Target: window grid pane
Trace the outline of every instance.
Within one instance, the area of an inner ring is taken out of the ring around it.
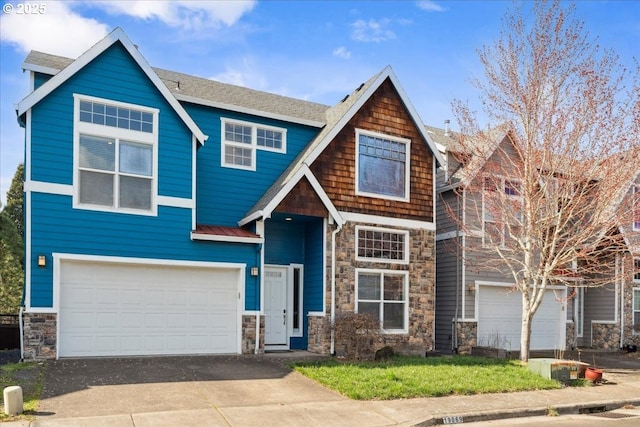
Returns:
[[[225,148],[225,164],[230,164],[242,166],[251,167],[252,165],[252,154],[253,150],[250,148],[246,148],[234,146],[227,145]]]
[[[79,164],[80,168],[94,169],[108,171],[115,171],[115,139],[97,137],[84,135],[80,135],[79,142]]]
[[[110,106],[102,103],[86,101],[80,101],[80,112],[79,117],[81,122],[85,122],[102,125],[149,133],[153,133],[153,114],[138,110],[121,107]]]
[[[405,197],[406,193],[405,183],[406,163],[406,144],[401,142],[383,139],[366,135],[359,135],[359,168],[358,187],[360,191],[382,195],[398,197]]]
[[[406,276],[404,275],[389,273],[358,273],[357,277],[358,285],[358,313],[371,314],[375,319],[379,320],[381,328],[387,330],[403,330],[406,328],[405,319],[405,313],[407,301],[407,296],[405,292]]]
[[[241,143],[246,144],[252,144],[252,127],[231,123],[225,123],[225,141]]]
[[[282,132],[264,129],[262,128],[257,128],[257,145],[260,146],[277,149],[282,149]]]
[[[358,235],[358,257],[377,259],[405,260],[405,234],[401,233],[387,232],[364,229],[360,229]]]

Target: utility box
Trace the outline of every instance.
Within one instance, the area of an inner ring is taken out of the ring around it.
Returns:
[[[529,370],[538,374],[545,378],[557,380],[566,383],[580,378],[584,378],[584,374],[588,364],[583,362],[562,359],[543,358],[529,359],[528,368]]]

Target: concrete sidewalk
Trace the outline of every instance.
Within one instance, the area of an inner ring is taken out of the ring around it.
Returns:
[[[605,384],[586,387],[544,391],[382,401],[355,401],[344,397],[285,367],[286,355],[267,355],[263,356],[220,356],[113,359],[67,360],[49,362],[38,415],[34,421],[4,423],[6,427],[111,426],[319,426],[348,426],[433,425],[447,422],[465,422],[545,414],[550,406],[562,413],[577,413],[580,408],[605,407],[609,410],[627,405],[640,405],[640,359],[622,360],[607,367],[603,361],[597,364],[604,369]],[[300,352],[291,357],[301,358]]]

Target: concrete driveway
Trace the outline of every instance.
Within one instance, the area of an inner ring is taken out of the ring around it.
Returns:
[[[395,423],[382,415],[372,414],[366,405],[348,399],[287,368],[287,359],[276,355],[260,356],[202,356],[95,359],[67,359],[48,362],[37,420],[47,420],[46,426],[57,419],[80,419],[84,417],[111,416],[130,414],[135,418],[135,425],[158,425],[158,413],[162,413],[162,425],[206,425],[318,425],[361,425],[363,419],[367,419],[373,425],[387,425]],[[118,416],[110,419],[117,424]],[[327,405],[331,405],[331,411],[327,411]]]

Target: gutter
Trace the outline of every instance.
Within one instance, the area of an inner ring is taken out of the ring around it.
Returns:
[[[337,224],[337,228],[332,232],[331,239],[331,254],[332,252],[331,261],[331,327],[330,350],[330,355],[335,355],[335,334],[334,330],[336,301],[335,295],[336,285],[335,277],[336,267],[336,237],[337,233],[341,231],[343,225],[341,222]]]

